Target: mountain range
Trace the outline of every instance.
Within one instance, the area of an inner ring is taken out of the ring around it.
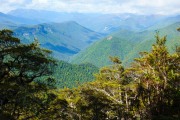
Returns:
[[[9,12],[8,15],[12,15],[18,17],[22,17],[27,19],[31,19],[35,21],[37,20],[48,23],[49,22],[60,22],[71,21],[75,21],[81,25],[94,31],[102,33],[110,33],[118,31],[120,29],[129,29],[138,31],[142,31],[147,29],[150,27],[158,25],[156,24],[161,24],[165,22],[167,23],[161,26],[163,27],[169,25],[173,22],[177,22],[180,20],[180,16],[176,15],[171,16],[159,15],[141,15],[128,13],[118,14],[110,14],[90,13],[74,13],[58,12],[41,10],[21,9],[17,9]],[[169,21],[168,23],[165,21]]]

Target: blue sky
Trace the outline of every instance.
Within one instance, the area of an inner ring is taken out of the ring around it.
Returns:
[[[17,9],[23,8],[28,9],[48,10],[52,11],[67,12],[76,12],[101,13],[128,13],[147,14],[165,14],[163,15],[172,14],[180,14],[180,0],[0,0],[0,12],[2,12],[6,13],[12,10]]]

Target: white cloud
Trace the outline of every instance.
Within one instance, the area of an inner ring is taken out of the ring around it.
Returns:
[[[57,11],[76,12],[92,12],[111,13],[130,13],[149,14],[153,14],[157,13],[162,14],[175,14],[180,13],[180,1],[178,0],[0,0],[0,11],[5,12],[14,9],[18,8],[37,9],[50,10]]]
[[[23,5],[29,2],[27,1],[29,0],[0,0],[0,12],[5,12],[5,13],[11,10],[17,9],[17,8],[25,6]]]

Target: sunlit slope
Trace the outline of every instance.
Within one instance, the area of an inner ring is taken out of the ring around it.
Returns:
[[[153,31],[136,32],[126,31],[120,30],[119,32],[112,34],[101,40],[96,42],[85,50],[74,56],[72,60],[70,61],[73,63],[86,63],[88,62],[100,67],[100,66],[104,66],[110,64],[110,62],[108,58],[108,56],[118,56],[122,59],[123,64],[127,66],[134,58],[139,56],[139,54],[138,53],[142,51],[146,51],[150,50],[151,46],[155,41],[154,35],[155,35],[158,30],[161,36],[167,35],[167,44],[168,48],[171,52],[176,49],[175,48],[175,44],[176,45],[180,43],[180,36],[179,32],[177,32],[176,28],[180,27],[180,22],[173,24],[164,28]]]

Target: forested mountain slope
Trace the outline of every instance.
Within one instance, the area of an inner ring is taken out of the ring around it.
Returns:
[[[176,23],[161,29],[157,29],[156,31],[152,30],[140,32],[135,32],[124,30],[120,30],[120,31],[110,35],[101,40],[96,42],[89,47],[85,50],[76,55],[71,59],[72,63],[79,63],[88,62],[93,64],[97,66],[102,66],[110,64],[110,62],[108,58],[108,56],[116,56],[120,57],[123,63],[123,64],[127,65],[136,57],[137,57],[139,52],[142,51],[146,51],[150,49],[155,40],[153,36],[155,35],[158,30],[161,36],[162,35],[169,35],[166,37],[170,40],[166,43],[168,47],[168,48],[171,52],[175,49],[175,45],[179,44],[180,42],[180,36],[176,29],[179,25],[180,27],[180,22]]]

